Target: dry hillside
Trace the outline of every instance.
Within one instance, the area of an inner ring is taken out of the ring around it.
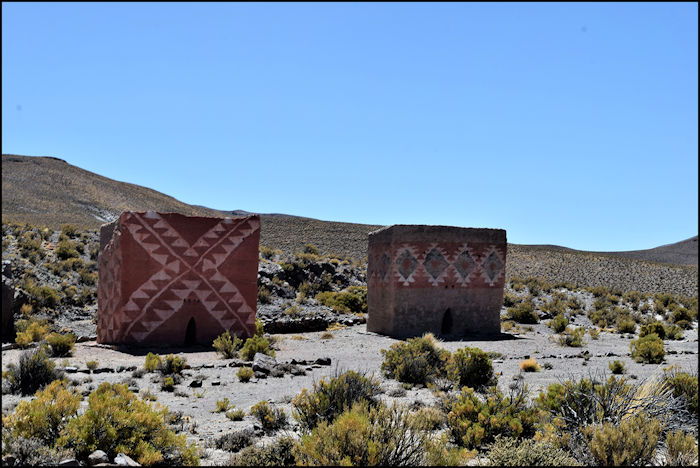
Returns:
[[[94,228],[117,217],[120,212],[129,210],[140,211],[152,210],[168,212],[177,212],[188,215],[215,216],[222,216],[222,213],[211,209],[189,205],[154,190],[128,183],[116,181],[82,169],[57,158],[49,157],[36,157],[2,154],[2,218],[6,221],[16,221],[56,228],[63,223],[70,223],[86,228]]]

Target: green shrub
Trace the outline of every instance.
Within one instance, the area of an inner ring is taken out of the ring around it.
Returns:
[[[48,325],[47,325],[35,320],[19,319],[16,324],[17,333],[16,334],[15,341],[19,346],[23,348],[34,342],[38,342],[45,338],[48,331]]]
[[[57,438],[69,419],[76,415],[80,406],[81,396],[74,390],[66,390],[64,382],[56,379],[43,390],[36,392],[36,398],[30,401],[24,400],[20,401],[14,413],[3,419],[3,428],[9,430],[9,437],[22,437],[28,439],[36,438],[45,445],[53,447]]]
[[[93,370],[94,370],[99,366],[99,362],[95,360],[90,360],[85,363],[87,368],[92,371]]]
[[[254,375],[254,371],[249,367],[240,367],[238,371],[237,372],[237,376],[240,382],[248,382]]]
[[[666,338],[666,328],[662,321],[655,321],[644,324],[640,327],[639,336],[640,338],[651,334],[656,334],[662,340]]]
[[[313,391],[309,392],[305,388],[293,399],[292,404],[294,409],[293,416],[300,424],[302,430],[307,431],[311,430],[323,421],[330,423],[340,414],[357,402],[365,402],[373,406],[375,396],[381,392],[379,381],[365,376],[355,371],[348,371],[327,380],[323,379],[313,385]]]
[[[297,463],[302,465],[343,466],[389,466],[418,465],[422,463],[424,448],[424,438],[422,432],[414,426],[407,410],[397,406],[389,408],[383,405],[370,407],[365,403],[357,402],[350,409],[338,416],[333,423],[322,422],[309,434],[303,435],[299,444],[295,447],[294,452]]]
[[[51,333],[45,338],[49,346],[51,356],[56,357],[63,357],[71,355],[76,339],[75,335],[68,333],[67,334]]]
[[[686,466],[697,465],[698,459],[698,447],[695,438],[692,434],[686,434],[681,430],[668,433],[666,439],[666,448],[665,453],[667,466]]]
[[[260,336],[261,338],[264,334],[264,325],[261,319],[256,318],[255,321],[255,326],[256,330],[255,332],[255,336]]]
[[[353,286],[348,288],[344,291],[338,292],[327,291],[318,293],[315,297],[316,301],[331,308],[340,313],[367,313],[367,286]]]
[[[154,372],[161,366],[162,362],[162,358],[157,354],[149,352],[145,358],[144,369],[149,372]]]
[[[195,465],[199,463],[196,445],[187,445],[185,434],[177,435],[166,426],[165,419],[168,413],[167,408],[152,408],[150,404],[139,399],[122,384],[110,384],[105,382],[89,395],[87,408],[85,412],[69,421],[58,443],[74,450],[79,459],[86,459],[89,454],[96,450],[103,450],[111,460],[120,452],[133,458],[142,465],[149,465],[162,463],[172,465]]]
[[[456,446],[450,443],[448,435],[443,433],[441,436],[432,438],[427,437],[424,442],[425,444],[424,457],[422,462],[423,466],[468,466],[477,454],[476,450],[468,450],[462,447]]]
[[[269,445],[261,447],[251,446],[245,448],[231,458],[230,465],[237,466],[292,466],[297,464],[296,460],[293,454],[295,448],[298,444],[295,440],[288,436],[284,436],[279,438]]]
[[[287,416],[283,409],[275,408],[270,408],[266,401],[261,401],[250,408],[250,414],[260,422],[263,429],[267,432],[283,428],[287,425]]]
[[[535,310],[535,306],[531,299],[521,302],[515,306],[507,309],[507,316],[509,319],[522,324],[535,324],[539,322],[539,318]]]
[[[59,242],[57,246],[54,251],[55,255],[61,260],[65,260],[71,258],[78,258],[80,255],[77,249],[75,244],[66,239]]]
[[[174,391],[174,388],[176,383],[174,378],[170,376],[166,376],[168,377],[164,377],[161,383],[161,390],[165,391],[170,392]]]
[[[684,332],[682,328],[675,324],[665,327],[665,339],[674,340],[682,340],[684,337]]]
[[[487,466],[582,466],[579,462],[563,450],[553,447],[542,441],[528,440],[518,439],[507,437],[496,436],[495,441],[489,445],[487,454],[488,460]]]
[[[676,397],[682,396],[686,403],[686,409],[697,417],[698,413],[698,375],[685,372],[680,372],[677,368],[673,368],[664,372],[664,379],[671,387],[673,391],[673,395]]]
[[[520,297],[507,291],[504,292],[504,297],[503,304],[506,308],[514,306],[521,301]]]
[[[222,400],[220,400],[216,401],[216,409],[212,412],[217,413],[226,412],[230,407],[230,403],[227,397]]]
[[[693,318],[689,310],[683,307],[678,307],[673,310],[670,316],[670,321],[686,329],[692,329],[692,324]]]
[[[236,431],[225,434],[215,439],[212,445],[218,449],[230,452],[237,452],[244,448],[253,444],[255,440],[253,429],[245,429]]]
[[[618,374],[623,374],[625,371],[625,364],[618,360],[613,361],[609,363],[609,368],[613,374],[620,375]]]
[[[182,370],[184,370],[187,364],[186,359],[185,359],[173,354],[169,354],[164,357],[158,367],[159,372],[166,376],[177,375],[181,374]]]
[[[501,393],[497,387],[491,387],[487,390],[485,402],[481,400],[471,388],[465,387],[457,398],[452,403],[447,418],[448,426],[452,439],[459,445],[472,449],[494,441],[496,435],[518,438],[531,438],[534,434],[539,412],[537,408],[527,406],[525,392],[508,396]]]
[[[446,364],[450,357],[449,351],[438,348],[437,342],[431,333],[418,338],[412,338],[405,341],[392,344],[389,350],[381,350],[384,360],[381,365],[381,369],[388,378],[393,378],[401,382],[416,384],[426,384],[438,378],[447,376]]]
[[[226,359],[236,358],[238,351],[242,346],[244,342],[234,334],[233,339],[228,330],[227,330],[213,341],[213,347],[216,349],[217,353],[222,355]]]
[[[240,358],[247,361],[251,361],[256,353],[260,353],[275,357],[275,352],[270,347],[269,340],[261,336],[256,336],[246,339],[245,343],[239,353]]]
[[[475,389],[479,389],[496,384],[496,378],[494,375],[492,363],[487,353],[480,349],[475,347],[466,347],[457,350],[451,357],[448,366],[448,372],[452,379],[456,381],[459,387],[467,386]]]
[[[563,314],[559,314],[549,321],[547,325],[553,330],[557,333],[563,332],[566,328],[569,322],[567,318]]]
[[[583,337],[585,333],[585,329],[580,327],[578,328],[573,328],[567,327],[564,331],[559,338],[559,343],[564,346],[575,347],[580,347],[584,345]]]
[[[630,344],[631,354],[633,359],[638,362],[657,364],[661,363],[664,359],[665,353],[662,340],[656,334],[652,333],[636,340],[632,340]]]
[[[640,414],[636,414],[623,420],[619,426],[606,422],[601,425],[588,426],[583,429],[583,433],[587,437],[590,450],[596,464],[608,466],[649,465],[653,459],[661,431],[661,426],[658,420]]]
[[[60,295],[58,291],[46,285],[43,285],[31,291],[28,291],[30,295],[37,305],[41,307],[50,308],[55,308],[59,304],[60,300]]]
[[[315,245],[311,244],[306,244],[304,247],[303,252],[308,254],[319,255],[319,250]]]
[[[44,347],[40,347],[34,350],[23,352],[19,358],[18,364],[11,363],[7,365],[8,370],[2,375],[7,380],[10,393],[19,393],[22,395],[31,395],[52,381],[63,378],[63,372],[55,369],[55,365],[48,357]]]
[[[78,228],[76,225],[70,224],[61,224],[60,227],[61,233],[66,236],[71,237],[76,237],[78,234]]]
[[[616,322],[616,327],[619,334],[628,333],[635,333],[636,329],[636,323],[632,318],[628,317],[619,317]]]
[[[233,408],[228,411],[225,414],[228,419],[232,421],[240,421],[244,419],[245,413],[242,409]]]

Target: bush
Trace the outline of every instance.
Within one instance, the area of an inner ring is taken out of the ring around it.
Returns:
[[[63,357],[71,355],[72,350],[75,344],[76,339],[75,335],[68,333],[66,334],[52,333],[45,337],[50,349],[50,353],[52,357]]]
[[[534,358],[530,358],[525,360],[521,361],[520,365],[520,369],[525,372],[537,372],[541,370],[540,366]]]
[[[217,353],[222,355],[226,359],[236,358],[238,351],[243,346],[243,341],[234,334],[233,339],[228,330],[227,330],[213,341],[213,347],[216,349]]]
[[[663,361],[665,354],[663,346],[663,341],[656,334],[652,333],[636,340],[632,340],[630,344],[631,353],[632,357],[635,361],[655,364],[659,364]]]
[[[227,397],[222,400],[220,400],[216,401],[216,409],[212,412],[217,413],[226,412],[230,407],[230,403]]]
[[[14,413],[3,420],[3,428],[8,428],[10,437],[16,438],[20,437],[28,439],[39,439],[45,446],[53,447],[68,419],[76,415],[80,406],[81,396],[75,391],[68,391],[63,381],[55,380],[48,385],[44,390],[36,392],[36,398],[29,401],[25,400],[20,401]]]
[[[509,319],[522,324],[535,324],[539,322],[539,318],[535,310],[534,303],[530,300],[526,300],[507,310],[507,316]]]
[[[22,348],[26,347],[33,342],[39,342],[44,338],[48,331],[48,326],[40,323],[34,320],[28,321],[25,319],[17,320],[17,331],[15,341]]]
[[[315,297],[316,301],[331,308],[340,313],[367,313],[367,286],[351,286],[344,291],[338,292],[327,291],[318,293]]]
[[[385,359],[381,365],[381,369],[388,378],[393,378],[401,382],[416,384],[426,384],[438,378],[447,376],[446,364],[450,356],[449,351],[438,348],[437,343],[432,334],[427,334],[422,337],[409,339],[404,342],[395,343],[391,345],[389,350],[380,350]]]
[[[226,412],[226,416],[229,420],[234,421],[240,421],[244,419],[245,413],[242,409],[233,408]]]
[[[90,360],[85,363],[87,368],[92,371],[93,370],[94,370],[99,366],[99,362],[95,360]]]
[[[497,436],[494,443],[489,445],[487,457],[488,461],[487,466],[582,466],[579,462],[564,451],[551,446],[544,442],[532,440],[522,440],[506,437]]]
[[[563,332],[566,328],[569,322],[567,318],[563,314],[559,314],[548,322],[548,326],[557,333]]]
[[[375,404],[374,397],[381,392],[379,381],[365,376],[355,371],[348,371],[333,377],[327,382],[323,379],[313,385],[313,392],[309,393],[306,388],[292,400],[292,405],[294,409],[293,416],[299,423],[303,431],[310,431],[320,423],[324,421],[330,423],[340,414],[357,402],[364,402],[370,405]]]
[[[163,380],[161,384],[161,390],[165,391],[170,392],[174,391],[174,388],[176,383],[174,378],[170,376],[168,376],[163,378]]]
[[[487,353],[476,347],[465,347],[456,351],[449,361],[448,368],[448,372],[452,379],[456,381],[459,387],[467,386],[475,389],[479,389],[496,384],[496,377],[494,376],[492,363]]]
[[[640,338],[651,334],[656,334],[662,340],[666,338],[666,328],[662,321],[654,321],[643,325],[640,327],[639,336]]]
[[[166,376],[177,375],[181,374],[182,370],[184,370],[187,364],[186,359],[180,357],[173,354],[169,354],[163,358],[158,367],[159,372]]]
[[[250,429],[245,429],[243,430],[237,431],[225,434],[215,439],[213,445],[218,449],[230,452],[237,452],[244,448],[253,444],[254,440],[254,432]]]
[[[149,372],[153,372],[157,370],[161,366],[162,362],[162,358],[158,355],[151,352],[149,352],[145,358],[144,369]]]
[[[678,397],[682,396],[686,403],[686,409],[697,417],[698,413],[698,374],[693,375],[686,372],[681,372],[674,368],[672,370],[664,372],[664,380],[671,386],[674,397]]]
[[[254,371],[249,367],[241,367],[237,372],[237,376],[241,382],[248,382],[254,375]]]
[[[636,323],[632,318],[623,316],[618,318],[616,322],[616,326],[618,333],[622,334],[625,333],[635,333],[636,329]]]
[[[71,258],[78,258],[80,255],[76,247],[73,243],[66,239],[59,242],[57,246],[54,251],[55,255],[61,260],[65,260]]]
[[[674,340],[682,340],[684,337],[684,333],[682,328],[675,324],[665,327],[665,339]]]
[[[58,443],[74,450],[79,459],[84,459],[95,450],[103,450],[111,460],[119,453],[124,453],[143,465],[161,464],[182,465],[195,465],[199,463],[196,445],[187,445],[185,434],[177,435],[166,426],[165,419],[168,413],[167,408],[152,408],[150,404],[139,399],[122,384],[110,384],[106,382],[88,396],[88,408],[83,414],[70,420]]]
[[[288,466],[297,465],[296,460],[293,454],[294,450],[298,443],[289,437],[284,436],[279,438],[270,445],[261,447],[251,446],[245,448],[231,458],[230,465],[237,466]]]
[[[244,360],[249,361],[253,360],[255,354],[260,353],[275,357],[275,352],[270,347],[268,339],[256,335],[246,340],[245,343],[239,353],[239,356]]]
[[[674,431],[667,434],[666,441],[666,448],[665,452],[666,458],[666,465],[671,466],[686,466],[697,465],[698,459],[698,447],[695,438],[692,434],[686,434],[682,431]]]
[[[590,450],[596,464],[608,466],[643,465],[649,465],[654,457],[656,447],[661,431],[661,426],[658,420],[640,414],[636,414],[623,420],[619,426],[606,422],[601,425],[588,426],[584,428],[583,433],[587,437]]]
[[[319,251],[318,249],[315,245],[311,244],[307,244],[304,246],[303,253],[317,255],[319,255]]]
[[[504,299],[503,304],[506,308],[511,307],[515,305],[521,301],[520,297],[505,290],[504,295]]]
[[[260,336],[261,338],[264,334],[264,325],[261,319],[256,318],[255,321],[255,326],[256,330],[255,332],[255,336]]]
[[[267,288],[264,286],[260,286],[258,289],[257,297],[258,301],[262,304],[269,304],[271,301],[271,291]]]
[[[583,337],[585,333],[585,329],[581,328],[571,328],[567,327],[564,332],[560,335],[559,339],[559,343],[564,346],[575,347],[580,347],[584,345]]]
[[[618,360],[613,361],[609,363],[609,368],[613,374],[617,375],[622,374],[625,372],[625,364]]]
[[[365,403],[358,402],[349,410],[339,415],[333,423],[322,422],[309,434],[303,435],[299,444],[294,451],[297,463],[303,465],[344,466],[372,466],[377,465],[388,466],[419,465],[423,460],[424,438],[420,430],[414,427],[406,409],[396,406],[389,408],[383,405],[370,407]]]
[[[497,387],[492,387],[487,390],[486,398],[483,402],[471,388],[465,387],[455,401],[452,402],[447,418],[449,431],[455,443],[470,449],[495,441],[495,436],[500,435],[517,438],[531,438],[535,432],[535,424],[538,420],[538,410],[534,407],[527,407],[525,392],[514,393],[508,396],[502,394]]]
[[[44,346],[32,351],[25,351],[20,355],[18,364],[11,363],[7,365],[8,371],[2,376],[8,381],[10,393],[19,393],[22,395],[31,395],[41,388],[53,381],[63,377],[63,372],[55,369],[55,364],[48,358]]]
[[[670,317],[670,321],[679,325],[683,322],[685,322],[689,325],[682,327],[688,329],[692,328],[691,322],[694,320],[689,310],[683,307],[678,307],[673,310]]]
[[[70,224],[61,224],[60,227],[61,233],[69,237],[73,237],[77,236],[78,232],[78,229],[76,225]]]
[[[260,421],[262,428],[267,432],[283,428],[287,425],[287,414],[281,409],[277,408],[271,409],[266,401],[262,401],[250,408],[250,414]]]

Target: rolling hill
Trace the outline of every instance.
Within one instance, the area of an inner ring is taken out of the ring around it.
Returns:
[[[62,223],[72,223],[84,228],[93,229],[113,219],[124,210],[175,212],[190,215],[222,217],[249,214],[241,209],[226,211],[188,204],[148,188],[107,178],[79,168],[57,158],[10,155],[2,155],[2,218],[4,222],[15,221],[58,228]],[[680,242],[645,250],[622,252],[586,252],[553,245],[526,245],[508,244],[507,276],[537,276],[553,282],[567,281],[583,285],[604,285],[649,291],[658,290],[674,290],[680,287],[684,291],[697,291],[698,246],[697,236]],[[366,259],[368,233],[383,226],[326,221],[284,214],[261,214],[261,245],[279,249],[289,253],[302,250],[305,244],[315,244],[322,253],[361,259]]]

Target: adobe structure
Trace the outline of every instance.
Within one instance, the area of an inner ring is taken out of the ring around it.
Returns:
[[[257,296],[257,280],[260,221],[258,215],[229,218],[190,217],[178,214],[149,212],[124,212],[113,222],[102,226],[100,234],[97,343],[162,345],[211,344],[215,338],[226,330],[242,338],[254,336]]]
[[[416,225],[395,225],[369,233],[367,282],[368,286],[368,309],[367,330],[401,339],[418,336],[430,331],[440,337],[453,338],[477,334],[487,335],[500,333],[500,312],[503,301],[507,247],[505,230]]]

